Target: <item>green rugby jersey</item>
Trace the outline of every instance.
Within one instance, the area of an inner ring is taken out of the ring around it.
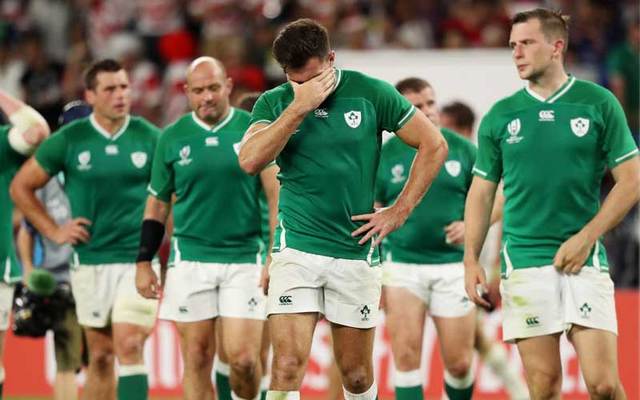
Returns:
[[[7,283],[15,282],[21,279],[21,269],[18,263],[14,247],[12,218],[14,205],[9,195],[9,187],[12,180],[17,171],[26,158],[14,150],[10,145],[8,139],[8,134],[11,128],[11,125],[1,125],[0,130],[0,234],[0,281]]]
[[[149,192],[162,201],[170,202],[172,193],[176,195],[174,207],[174,227],[171,250],[172,265],[181,260],[214,263],[256,263],[260,249],[261,219],[258,197],[261,189],[260,177],[247,175],[239,166],[237,155],[242,138],[249,125],[250,115],[245,111],[231,107],[228,115],[212,128],[196,117],[194,113],[188,113],[166,128],[159,141],[154,161]]]
[[[261,231],[260,238],[260,245],[261,261],[263,265],[266,263],[266,258],[268,254],[267,248],[269,248],[270,240],[269,208],[268,204],[264,190],[261,190],[259,197],[259,206],[261,219],[261,223],[260,227]]]
[[[88,265],[115,263],[134,263],[138,252],[140,226],[142,221],[146,197],[146,187],[150,177],[152,160],[159,133],[157,128],[141,117],[128,117],[121,129],[113,136],[100,127],[92,115],[73,122],[63,127],[44,142],[36,152],[35,157],[40,166],[52,177],[63,171],[65,178],[65,191],[69,199],[73,218],[84,217],[92,222],[87,228],[91,236],[89,242],[76,245],[74,259],[75,264]]]
[[[378,264],[377,250],[368,245],[358,245],[359,238],[351,238],[351,232],[364,223],[350,220],[353,215],[369,213],[373,211],[375,178],[379,160],[382,130],[397,131],[414,115],[415,108],[389,84],[354,71],[336,70],[336,89],[318,108],[307,115],[276,160],[280,169],[279,226],[275,234],[273,252],[289,247],[309,253],[338,258],[367,260],[372,264]],[[251,124],[273,122],[293,100],[293,90],[288,82],[262,94],[254,106]]]
[[[545,100],[527,87],[496,103],[483,120],[479,129],[479,149],[474,174],[496,183],[502,178],[504,182],[505,207],[504,211],[502,259],[503,274],[508,275],[512,269],[550,265],[560,245],[583,228],[598,212],[600,205],[600,184],[606,168],[612,168],[636,155],[638,150],[629,130],[622,108],[611,92],[595,84],[570,76],[566,83]],[[608,269],[608,263],[602,241],[597,241],[585,265]]]
[[[476,157],[476,148],[470,141],[450,130],[442,128],[441,131],[448,144],[449,151],[447,160],[422,200],[416,207],[403,226],[388,235],[383,246],[384,260],[415,264],[442,264],[460,262],[463,258],[463,246],[446,243],[444,227],[452,222],[464,220],[465,199],[472,180],[472,170]],[[383,146],[376,184],[376,200],[387,206],[393,204],[404,187],[417,150],[409,146],[397,137],[393,137]]]

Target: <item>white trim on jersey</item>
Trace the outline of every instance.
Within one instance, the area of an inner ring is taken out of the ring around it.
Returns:
[[[148,192],[150,192],[153,196],[157,197],[158,196],[158,192],[154,190],[151,186],[151,184],[148,184],[147,188]]]
[[[280,219],[279,223],[281,230],[280,238],[280,242],[279,251],[281,251],[285,249],[286,247],[286,230],[282,219]]]
[[[6,283],[9,283],[11,279],[11,263],[10,258],[8,255],[5,261],[5,269],[3,279]]]
[[[411,107],[405,115],[398,121],[397,126],[398,127],[404,123],[406,119],[413,115],[413,114],[415,107],[412,105]]]
[[[472,172],[476,172],[480,174],[481,175],[486,177],[488,174],[488,173],[481,170],[474,166],[472,169]]]
[[[191,114],[193,121],[205,130],[212,132],[216,132],[226,125],[233,117],[235,110],[233,107],[230,107],[230,110],[226,117],[221,122],[216,125],[210,125],[205,122],[198,117],[195,112],[191,112]]]
[[[174,259],[173,264],[176,265],[181,262],[181,255],[178,244],[178,239],[175,237],[173,237],[174,251]]]
[[[250,128],[259,123],[263,123],[270,124],[272,123],[272,121],[264,119],[260,120],[258,120],[252,123],[249,127]]]
[[[639,152],[638,148],[635,149],[615,159],[614,162],[617,163],[635,154]]]
[[[98,122],[96,121],[94,113],[91,113],[89,118],[90,122],[95,130],[97,131],[109,141],[114,141],[124,134],[130,122],[130,116],[128,115],[126,116],[124,124],[121,127],[116,133],[112,135],[98,124]]]
[[[601,270],[601,266],[599,258],[599,240],[596,240],[593,254],[592,259],[593,266],[597,268],[599,270]]]
[[[503,253],[506,266],[506,269],[505,274],[507,278],[510,276],[514,269],[513,265],[508,254],[507,247],[507,243],[505,240],[505,243],[503,247]]]
[[[572,87],[575,82],[576,78],[574,76],[570,76],[568,84],[559,92],[547,100],[547,103],[552,103],[559,99],[562,95],[563,95]]]

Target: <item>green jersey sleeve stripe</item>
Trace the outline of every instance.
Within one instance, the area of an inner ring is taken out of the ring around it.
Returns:
[[[148,185],[147,188],[148,192],[154,196],[158,197],[158,192],[154,190],[151,186],[152,185]]]
[[[408,111],[403,118],[401,118],[397,125],[396,131],[397,130],[403,127],[404,125],[413,114],[415,113],[416,109],[413,105]]]
[[[614,160],[615,163],[619,163],[624,160],[629,158],[634,155],[638,153],[638,148],[635,149],[619,157]]]
[[[474,166],[472,170],[472,172],[476,173],[484,177],[485,177],[489,174],[488,173],[481,170]]]

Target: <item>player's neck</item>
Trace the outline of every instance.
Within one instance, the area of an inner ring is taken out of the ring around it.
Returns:
[[[562,66],[558,68],[550,68],[543,74],[529,81],[529,89],[533,91],[545,99],[546,99],[553,95],[561,87],[566,83],[569,77]]]
[[[231,111],[231,106],[228,106],[224,112],[222,113],[218,119],[214,121],[210,121],[200,118],[194,110],[193,114],[199,121],[205,125],[210,129],[214,128],[218,124],[226,119]]]
[[[119,132],[122,127],[125,123],[127,119],[127,116],[123,117],[124,118],[112,119],[108,118],[97,113],[94,113],[94,120],[101,128],[112,136]]]

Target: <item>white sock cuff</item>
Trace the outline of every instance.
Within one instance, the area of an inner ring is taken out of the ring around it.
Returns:
[[[396,387],[412,387],[421,386],[423,382],[422,381],[421,371],[418,369],[410,371],[400,371],[396,369],[394,379],[394,383]]]
[[[245,400],[245,399],[235,394],[235,393],[232,389],[231,391],[231,396],[232,400]],[[261,394],[259,391],[258,394],[252,399],[250,400],[259,400],[261,396]]]
[[[266,400],[300,400],[300,392],[298,391],[271,391],[271,390],[267,392]]]
[[[270,385],[270,375],[265,375],[261,378],[260,385],[260,389],[264,391],[267,391]]]
[[[218,373],[220,374],[228,377],[230,374],[230,365],[223,362],[217,357],[215,357],[214,364],[214,370]]]
[[[119,377],[138,375],[145,375],[147,374],[147,370],[145,365],[144,364],[141,364],[137,365],[119,365],[118,374]]]
[[[0,384],[4,383],[5,379],[5,371],[4,367],[0,367]]]
[[[487,364],[494,363],[508,362],[508,355],[506,350],[503,345],[497,343],[492,343],[485,356]]]
[[[473,384],[474,380],[474,372],[472,367],[470,367],[466,375],[461,378],[457,378],[453,376],[445,369],[444,374],[444,379],[447,384],[451,387],[455,389],[464,389],[468,388]]]
[[[375,381],[368,390],[362,393],[355,394],[348,392],[343,386],[343,391],[345,400],[375,400],[377,396],[377,386]]]

